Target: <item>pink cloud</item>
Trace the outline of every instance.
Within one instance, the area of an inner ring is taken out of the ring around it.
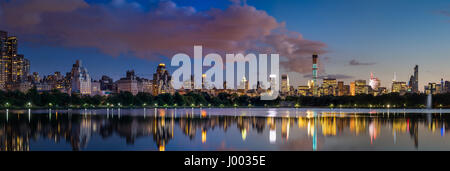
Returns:
[[[45,44],[56,44],[68,47],[86,47],[97,48],[102,52],[111,56],[130,55],[153,60],[162,55],[170,57],[177,53],[183,52],[191,54],[194,45],[203,45],[205,53],[213,52],[226,53],[233,53],[254,51],[264,53],[279,53],[284,59],[281,63],[287,71],[305,73],[310,72],[311,56],[312,52],[326,53],[324,43],[304,39],[300,33],[290,31],[285,28],[284,23],[278,21],[264,11],[237,1],[224,10],[218,9],[211,9],[207,11],[197,11],[192,7],[181,7],[170,1],[162,1],[155,9],[148,11],[139,10],[139,4],[126,4],[126,1],[113,1],[116,3],[103,5],[97,4],[89,4],[82,0],[17,0],[15,1],[0,2],[0,20],[4,21],[0,26],[20,35],[28,41],[33,41]]]

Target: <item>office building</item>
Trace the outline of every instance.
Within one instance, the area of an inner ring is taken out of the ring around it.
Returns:
[[[163,63],[162,63],[158,65],[156,72],[153,76],[153,94],[155,95],[167,93],[173,93],[173,88],[171,82],[171,77],[169,73],[166,69],[166,65]]]
[[[27,82],[30,69],[30,64],[28,60],[23,56],[25,55],[18,54],[18,42],[17,37],[13,36],[8,36],[7,32],[3,31],[0,31],[0,89],[8,89],[10,90],[17,89],[17,87],[28,87],[19,84],[29,85],[24,82]]]
[[[282,74],[281,77],[281,93],[284,95],[288,95],[290,90],[290,87],[289,78],[287,74]]]
[[[74,93],[78,93],[82,95],[91,95],[91,79],[87,69],[82,66],[82,62],[79,60],[77,60],[75,64],[74,63],[70,74],[71,76],[71,92]]]
[[[391,92],[394,93],[401,93],[399,94],[403,95],[407,92],[408,86],[407,88],[406,82],[397,81],[393,81],[392,86]]]
[[[323,79],[323,82],[321,91],[321,95],[326,95],[324,96],[330,95],[334,95],[338,94],[336,92],[338,85],[337,80],[333,78],[327,78]]]

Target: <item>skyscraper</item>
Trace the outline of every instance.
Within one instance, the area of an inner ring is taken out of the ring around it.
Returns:
[[[379,79],[376,77],[375,78],[372,72],[371,74],[371,78],[370,76],[369,84],[373,90],[378,90],[378,88],[379,88],[381,84]]]
[[[316,96],[318,95],[317,86],[318,88],[317,83],[317,77],[318,73],[317,72],[318,68],[317,64],[318,60],[318,54],[316,53],[315,52],[312,56],[313,61],[312,70],[312,75],[313,83],[312,87],[313,91],[313,95]]]
[[[1,31],[0,32],[0,88],[4,88],[5,85],[7,81],[7,70],[6,68],[8,61],[6,53],[7,45],[6,47],[7,37],[7,32]]]
[[[72,92],[79,93],[82,95],[91,95],[91,79],[86,68],[82,67],[82,64],[80,60],[77,60],[75,64],[73,64],[73,67],[71,73]]]
[[[29,73],[29,69],[30,65],[28,60],[24,58],[24,55],[18,54],[18,42],[17,37],[13,36],[8,36],[7,32],[3,31],[0,31],[0,88],[14,88],[18,86],[23,82],[26,81]]]
[[[356,83],[355,82],[351,82],[350,85],[350,94],[351,96],[355,96],[356,94]]]
[[[338,96],[344,96],[345,95],[344,82],[342,81],[338,81],[338,88],[337,86],[338,90]]]
[[[409,86],[410,87],[412,92],[415,93],[419,93],[419,88],[418,90],[419,85],[418,80],[419,79],[418,76],[418,66],[417,64],[414,68],[414,75],[413,75],[410,77]]]
[[[171,77],[169,73],[166,69],[166,67],[164,63],[162,63],[158,65],[156,73],[153,76],[153,86],[154,86],[153,90],[153,94],[155,95],[167,93],[171,93],[172,92]]]

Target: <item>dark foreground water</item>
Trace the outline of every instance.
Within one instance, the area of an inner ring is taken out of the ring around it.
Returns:
[[[196,109],[150,109],[60,110],[1,110],[0,115],[0,151],[7,151],[89,150],[228,150],[375,150],[450,150],[450,138],[448,134],[449,128],[450,111],[437,109],[433,110],[377,109],[230,109],[216,109],[212,108]]]

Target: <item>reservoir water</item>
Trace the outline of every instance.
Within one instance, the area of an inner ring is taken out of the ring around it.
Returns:
[[[180,151],[200,151],[204,150],[213,151],[229,150],[272,151],[309,151],[314,150],[321,151],[337,151],[348,150],[352,151],[371,150],[450,150],[450,110],[446,109],[374,109],[286,108],[195,108],[163,109],[148,108],[144,109],[99,109],[47,110],[1,110],[0,115],[0,151],[63,151],[80,150],[109,151],[135,150],[142,151]]]

